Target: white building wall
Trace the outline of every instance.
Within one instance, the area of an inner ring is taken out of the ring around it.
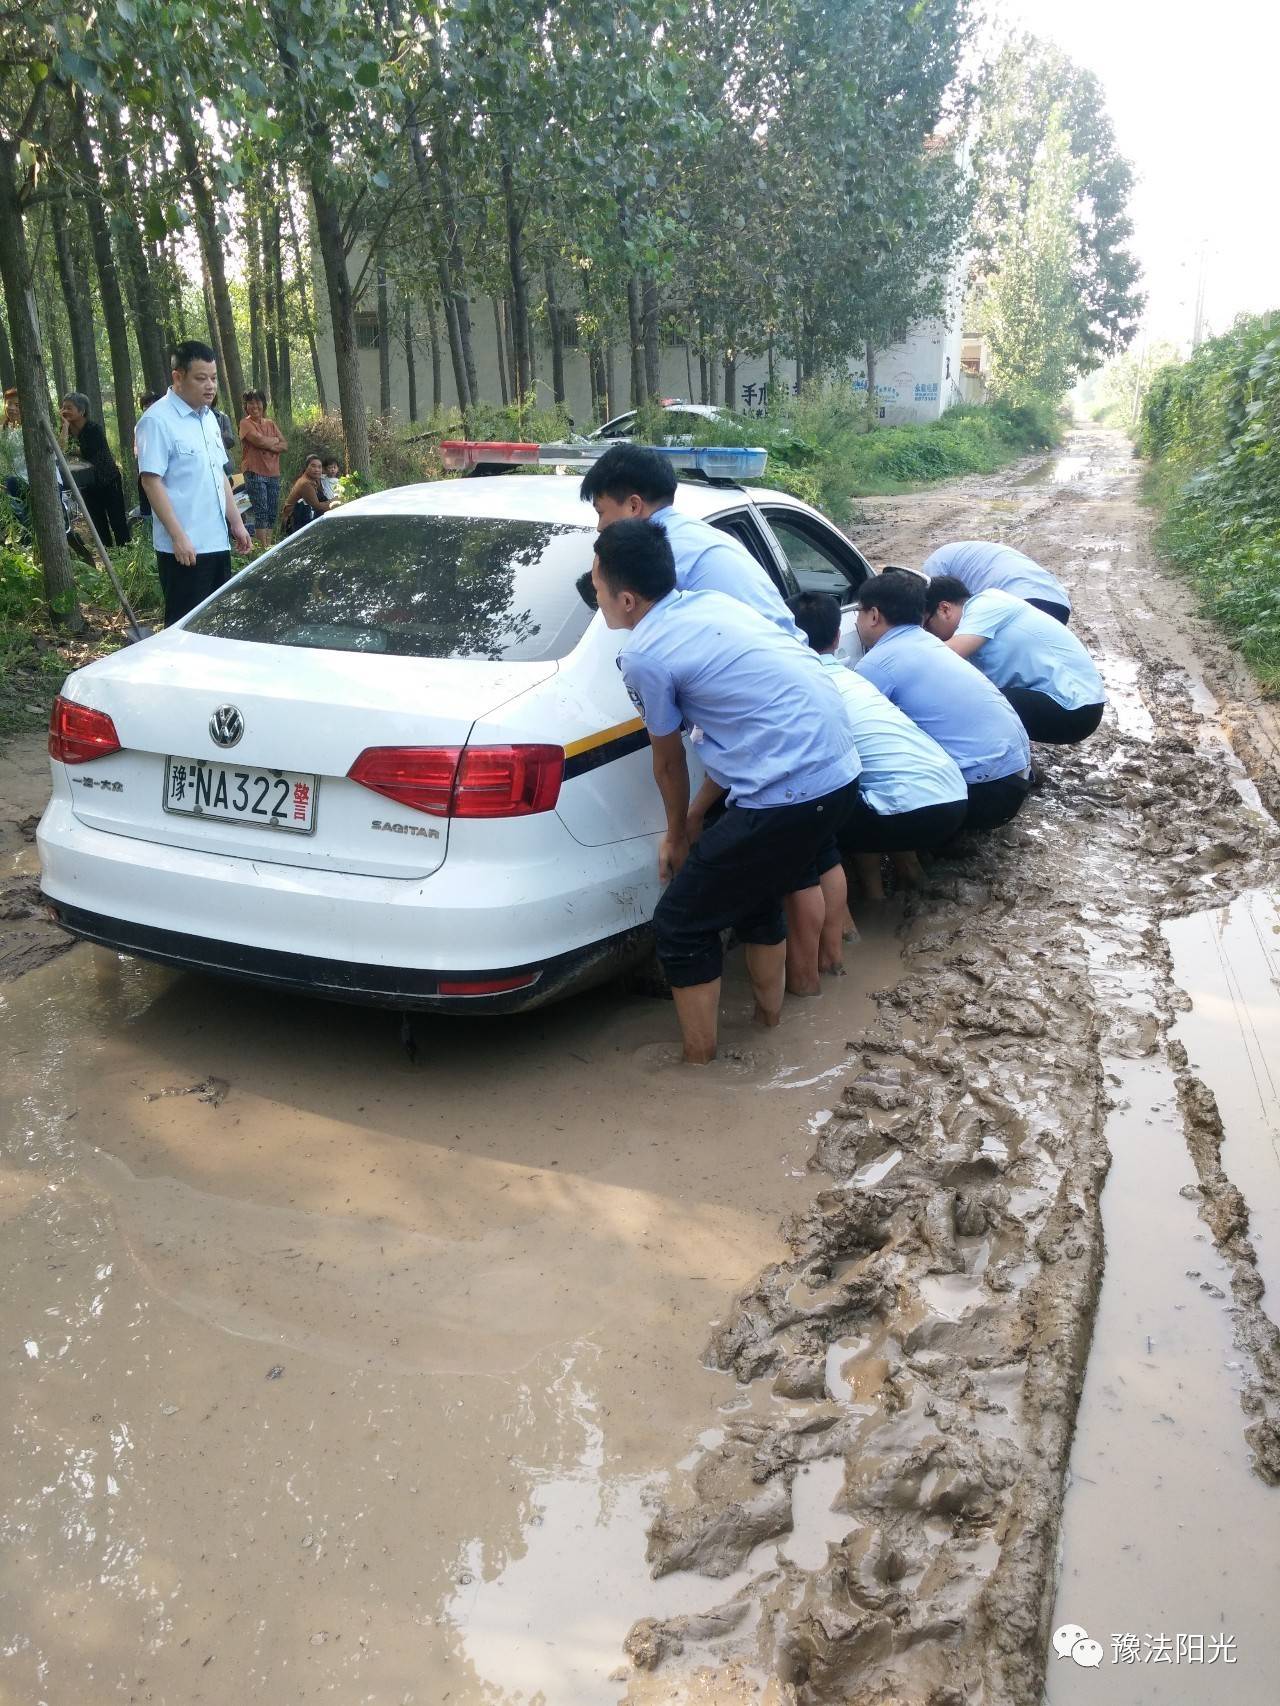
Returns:
[[[887,425],[935,421],[945,409],[965,400],[961,389],[960,350],[962,334],[959,268],[949,291],[948,315],[919,322],[902,342],[876,354],[876,385],[880,419]],[[492,301],[482,297],[471,302],[472,341],[480,392],[484,400],[496,404],[502,399]],[[661,395],[698,400],[699,369],[696,354],[684,345],[661,350]],[[736,369],[736,398],[724,400],[747,414],[763,414],[768,404],[769,371],[766,357],[739,358]],[[578,429],[586,428],[592,421],[590,376],[585,351],[565,350],[566,408]],[[391,408],[403,420],[409,417],[408,373],[403,344],[403,311],[392,305]],[[316,270],[318,352],[331,407],[337,403],[336,366],[322,269]],[[418,418],[429,416],[432,404],[432,372],[429,338],[424,320],[414,326]],[[628,349],[614,346],[614,414],[630,407]],[[360,359],[366,406],[376,411],[380,397],[377,349],[361,349]],[[550,344],[538,339],[536,396],[542,406],[552,406]],[[443,403],[450,408],[458,403],[443,324],[440,329]],[[866,362],[851,358],[847,370],[855,388],[866,390]],[[793,385],[794,364],[775,360],[775,384]]]

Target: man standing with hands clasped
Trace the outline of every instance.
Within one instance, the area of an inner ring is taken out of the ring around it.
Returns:
[[[838,834],[857,800],[860,760],[839,699],[815,653],[799,646],[773,621],[723,592],[678,592],[672,547],[661,525],[637,519],[618,521],[599,532],[592,577],[599,608],[609,628],[627,630],[617,659],[626,687],[650,734],[654,773],[668,822],[659,850],[659,875],[669,883],[653,915],[658,955],[672,987],[687,1063],[704,1064],[716,1055],[723,930],[733,927],[744,946],[760,1024],[778,1024],[784,992],[786,937],[784,896],[804,884],[822,851]],[[682,731],[691,728],[708,778],[692,806]],[[727,808],[713,824],[698,831],[708,804],[727,794]]]
[[[136,426],[136,444],[141,483],[151,506],[158,573],[165,600],[165,626],[172,626],[224,583],[231,575],[230,544],[245,555],[251,547],[225,472],[226,454],[221,431],[212,406],[218,389],[215,351],[198,341],[180,343],[173,357],[172,388],[145,412]]]

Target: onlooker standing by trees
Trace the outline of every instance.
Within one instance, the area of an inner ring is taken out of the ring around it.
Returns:
[[[287,534],[295,532],[331,507],[322,492],[323,466],[320,456],[313,454],[307,458],[302,471],[289,491],[281,515],[282,531]]]
[[[70,439],[75,439],[81,456],[91,469],[94,478],[82,495],[94,526],[105,546],[124,546],[129,543],[130,533],[125,504],[121,471],[111,452],[103,426],[89,418],[89,398],[84,393],[72,392],[63,398],[60,408],[64,449]]]
[[[225,456],[222,435],[212,407],[217,391],[217,366],[213,348],[194,340],[180,344],[173,356],[172,388],[138,421],[136,437],[140,475],[153,512],[153,533],[159,577],[165,598],[165,623],[172,625],[225,582],[231,574],[230,542],[245,554],[251,547],[224,468]]]
[[[287,441],[276,424],[265,413],[266,400],[263,392],[251,390],[244,393],[245,414],[239,425],[245,486],[252,504],[258,542],[270,546],[279,506],[281,453],[287,448]]]

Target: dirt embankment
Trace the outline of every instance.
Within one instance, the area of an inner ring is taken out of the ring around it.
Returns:
[[[35,829],[50,792],[46,736],[42,734],[22,734],[11,739],[0,748],[0,984],[19,976],[69,948],[73,939],[49,920],[39,897],[39,874],[35,846]]]
[[[1177,592],[1157,579],[1114,436],[1076,437],[1077,476],[1069,483],[902,500],[872,545],[894,561],[915,561],[945,537],[1011,537],[1062,573],[1077,600],[1076,628],[1106,666],[1119,711],[1083,749],[1043,753],[1044,783],[1016,824],[960,857],[936,863],[928,888],[905,908],[909,974],[879,996],[880,1022],[850,1043],[852,1072],[810,1163],[833,1180],[784,1230],[792,1254],[738,1297],[708,1345],[708,1360],[769,1394],[674,1486],[648,1537],[654,1572],[693,1568],[715,1578],[743,1568],[758,1544],[791,1529],[791,1492],[801,1466],[837,1459],[847,1533],[817,1569],[803,1570],[779,1555],[708,1618],[639,1623],[631,1634],[631,1703],[748,1699],[749,1675],[769,1677],[768,1700],[901,1706],[1031,1705],[1042,1697],[1063,1487],[1104,1259],[1099,1196],[1106,1174],[1104,1057],[1155,1054],[1179,1005],[1159,924],[1274,879],[1280,843],[1273,824],[1254,808],[1190,661]],[[1231,1266],[1235,1340],[1244,1365],[1241,1425],[1259,1478],[1280,1479],[1280,1338],[1264,1307],[1243,1199],[1222,1170],[1214,1099],[1168,1044],[1204,1222]],[[1264,724],[1242,750],[1257,763],[1268,739]]]

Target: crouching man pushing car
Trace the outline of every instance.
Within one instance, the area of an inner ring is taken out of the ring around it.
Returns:
[[[666,810],[667,828],[659,849],[660,876],[669,884],[653,916],[659,957],[672,987],[687,1063],[704,1064],[716,1055],[723,930],[732,926],[743,943],[760,1024],[778,1024],[784,992],[786,931],[783,896],[804,882],[822,849],[840,832],[858,797],[859,757],[838,697],[815,653],[801,648],[773,622],[724,593],[677,591],[672,549],[661,527],[647,520],[623,520],[606,527],[598,536],[592,576],[599,607],[609,628],[628,630],[617,657],[624,681],[650,735],[654,774]],[[700,755],[709,778],[691,812],[682,727],[697,728]],[[708,802],[727,793],[727,810],[690,845],[691,820],[700,824]]]

